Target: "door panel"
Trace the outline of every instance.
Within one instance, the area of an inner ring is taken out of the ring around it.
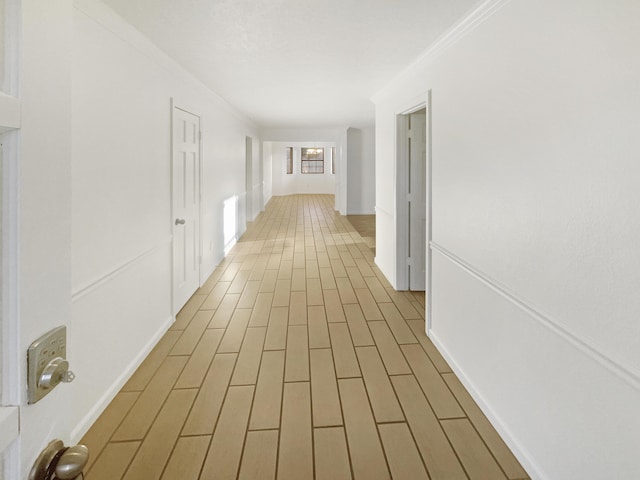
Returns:
[[[199,286],[200,246],[200,118],[174,106],[173,113],[172,199],[173,227],[174,314],[178,312]]]
[[[426,113],[424,109],[410,115],[409,154],[409,198],[409,289],[420,291],[425,290],[426,278],[425,260],[426,250]]]

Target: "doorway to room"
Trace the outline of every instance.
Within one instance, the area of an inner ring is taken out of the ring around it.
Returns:
[[[397,282],[399,290],[425,291],[427,285],[429,228],[428,201],[428,179],[430,179],[427,138],[427,104],[421,104],[397,116],[397,220]]]
[[[245,162],[246,168],[245,191],[245,205],[246,223],[247,223],[253,220],[253,141],[251,137],[247,136],[245,138]]]

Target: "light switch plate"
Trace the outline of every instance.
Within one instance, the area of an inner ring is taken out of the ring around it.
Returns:
[[[46,389],[38,386],[38,380],[42,374],[45,367],[53,358],[60,357],[66,360],[66,326],[61,326],[52,330],[40,337],[30,345],[27,352],[28,374],[28,404],[34,404],[53,390],[53,388]]]

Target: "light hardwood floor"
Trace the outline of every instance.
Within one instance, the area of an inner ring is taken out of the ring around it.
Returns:
[[[289,479],[293,480],[458,479],[524,479],[528,476],[424,333],[424,295],[394,291],[374,263],[372,252],[347,220],[333,211],[333,197],[328,195],[276,196],[211,276],[179,313],[176,321],[83,439],[92,451],[87,480]]]
[[[349,222],[354,228],[363,240],[373,251],[375,256],[375,244],[376,230],[375,215],[347,215],[346,217]]]

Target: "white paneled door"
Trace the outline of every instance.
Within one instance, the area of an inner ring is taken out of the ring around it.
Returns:
[[[173,239],[173,305],[174,313],[178,312],[199,286],[200,268],[200,117],[174,106],[173,111],[173,127],[172,142],[173,146],[172,165],[172,217]]]
[[[426,272],[425,267],[426,243],[426,118],[426,110],[423,109],[409,115],[409,166],[408,170],[409,176],[408,184],[409,188],[408,200],[409,216],[409,244],[408,248],[409,258],[409,290],[425,291]]]

